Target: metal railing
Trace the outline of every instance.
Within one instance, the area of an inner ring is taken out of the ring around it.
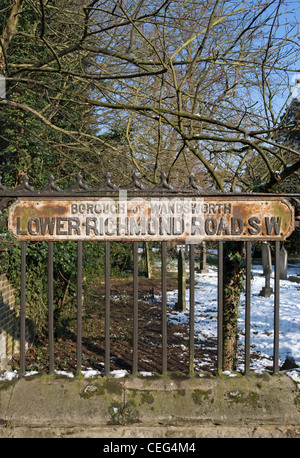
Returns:
[[[29,185],[27,176],[23,177],[23,184],[14,190],[9,190],[0,183],[0,203],[3,208],[19,197],[49,197],[53,199],[64,196],[73,197],[106,196],[118,191],[117,187],[111,183],[109,174],[104,183],[95,190],[91,190],[82,183],[81,175],[77,177],[77,184],[70,189],[63,191],[56,186],[53,177],[50,177],[49,185],[41,191],[36,191]],[[167,305],[167,241],[161,241],[161,339],[162,343],[161,364],[163,374],[168,373]],[[139,345],[138,328],[139,294],[138,249],[138,241],[132,241],[133,255],[133,340],[132,373],[136,375],[139,371]],[[217,369],[222,371],[223,359],[223,270],[224,262],[223,257],[224,241],[217,241],[218,261],[217,292]],[[21,274],[20,313],[20,376],[24,375],[26,371],[26,344],[25,340],[26,324],[26,250],[27,242],[23,240],[21,244]],[[189,285],[190,290],[188,359],[189,363],[188,372],[194,374],[194,359],[195,339],[194,334],[195,304],[195,244],[189,244]],[[111,301],[110,281],[111,277],[110,263],[111,259],[110,246],[111,241],[105,240],[105,247],[105,376],[110,375],[110,350],[111,346],[110,323],[111,313],[110,309]],[[251,252],[252,241],[248,239],[245,243],[246,251],[246,272],[245,276],[246,284],[245,320],[244,369],[245,374],[250,373],[250,326],[251,304]],[[83,241],[73,242],[77,244],[77,357],[77,373],[81,373],[82,363],[82,328],[83,324],[82,311],[83,271]],[[48,241],[48,307],[49,369],[52,374],[55,370],[55,363],[54,354],[55,350],[53,310],[53,265],[54,241]],[[277,373],[279,369],[279,306],[280,300],[279,267],[279,259],[280,241],[276,239],[274,255],[275,271],[274,294],[274,331],[273,354],[273,374]],[[181,193],[169,186],[163,174],[160,185],[149,190],[144,189],[134,174],[132,183],[125,189],[135,196],[146,195],[161,195],[165,192],[177,195]],[[184,186],[184,195],[201,195],[202,190],[196,185],[192,175],[188,186]],[[299,195],[290,195],[281,195],[293,202],[299,200]],[[271,195],[263,195],[267,198]]]
[[[168,373],[167,308],[167,242],[161,242],[161,309],[162,373]],[[244,374],[250,374],[250,334],[251,292],[252,242],[246,241],[245,302],[245,332],[244,355]],[[194,375],[194,350],[195,346],[194,329],[195,305],[195,245],[191,244],[189,248],[189,318],[188,331],[189,341],[188,345],[189,351],[189,373]],[[133,346],[132,373],[137,374],[139,370],[139,346],[138,329],[139,295],[138,252],[138,242],[133,242]],[[223,365],[223,246],[225,242],[218,242],[217,311],[217,369],[221,372]],[[273,353],[273,374],[279,373],[279,314],[280,292],[279,261],[280,242],[276,240],[274,255],[274,330]],[[25,343],[26,301],[26,242],[22,241],[21,246],[21,284],[20,327],[20,376],[24,375],[26,371],[26,347]],[[110,345],[111,341],[110,328],[110,308],[111,302],[110,279],[110,242],[106,240],[105,245],[105,376],[110,375]],[[82,304],[83,270],[82,241],[77,241],[77,248],[77,373],[81,373],[82,363]],[[53,246],[54,242],[48,242],[48,312],[49,368],[51,374],[55,371],[54,356],[55,347],[53,321]]]

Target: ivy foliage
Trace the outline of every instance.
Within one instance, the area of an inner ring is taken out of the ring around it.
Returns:
[[[74,130],[74,126],[86,134],[95,133],[93,113],[77,102],[76,94],[89,95],[90,88],[87,83],[67,76],[60,77],[59,73],[47,73],[31,72],[29,80],[23,85],[21,74],[18,82],[11,82],[10,77],[15,76],[14,65],[8,65],[5,76],[7,80],[7,96],[11,101],[27,106],[49,118],[58,129],[50,128],[31,112],[8,106],[0,106],[0,158],[2,183],[8,188],[13,188],[20,183],[22,175],[27,174],[30,178],[30,184],[36,189],[40,189],[47,184],[49,175],[53,174],[62,190],[74,183],[74,177],[80,170],[76,166],[78,153],[88,159],[89,152],[78,148],[74,153],[72,142],[65,132]],[[47,333],[48,297],[48,245],[44,242],[28,242],[26,250],[26,315],[33,338],[37,341]],[[68,307],[76,307],[77,283],[77,251],[75,242],[54,242],[54,267],[53,271],[54,289],[54,312],[55,328],[57,332],[63,325],[63,317],[68,316]],[[35,34],[38,38],[42,32],[39,14],[33,2],[24,2],[18,21],[18,31],[12,39],[6,56],[7,62],[12,64],[16,61],[25,65],[29,62],[41,61],[49,55],[49,49],[39,40],[27,39]],[[21,246],[4,227],[0,227],[0,272],[5,273],[16,290],[16,298],[19,303],[20,296]],[[104,243],[83,242],[83,254],[84,278],[88,281],[92,276],[104,274]],[[77,35],[76,22],[72,26],[58,22],[56,16],[60,10],[54,7],[46,11],[45,23],[47,27],[47,37],[53,40],[71,40]],[[112,271],[122,272],[131,269],[131,256],[129,248],[124,243],[110,247],[113,259]],[[0,37],[14,2],[3,0],[1,4],[1,10],[6,12],[0,18]],[[69,59],[69,72],[76,71],[76,59]],[[75,96],[66,101],[63,96],[65,88]],[[0,220],[7,221],[7,207],[0,216]],[[83,57],[79,64],[84,67],[90,64]],[[107,143],[116,141],[115,136],[104,139]],[[69,154],[65,154],[65,145],[70,145]],[[98,169],[95,174],[103,176],[103,171]],[[84,181],[90,185],[88,176]],[[78,21],[77,28],[83,26]],[[74,11],[77,6],[74,0]]]
[[[223,295],[223,340],[224,370],[235,370],[237,353],[238,329],[238,318],[239,314],[240,298],[245,289],[245,247],[243,242],[229,242],[224,245],[224,266],[223,271],[224,275],[223,280],[224,284]]]
[[[48,242],[37,242],[27,242],[26,247],[26,314],[32,340],[37,343],[48,334]],[[77,295],[77,243],[72,241],[54,242],[53,265],[53,292],[54,326],[56,335],[60,334],[70,311],[76,307]],[[15,240],[10,233],[0,236],[0,273],[5,273],[16,291],[17,308],[20,304],[20,297],[21,281],[20,277],[21,267],[21,243]],[[83,275],[84,287],[88,289],[90,282],[105,275],[105,263],[104,242],[83,242]],[[132,271],[132,251],[129,243],[111,243],[111,275],[122,275]]]

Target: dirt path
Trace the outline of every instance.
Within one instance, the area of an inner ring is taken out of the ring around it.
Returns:
[[[160,373],[162,369],[161,326],[161,302],[156,298],[160,296],[161,279],[148,279],[140,276],[139,280],[138,357],[138,371]],[[124,369],[131,372],[133,353],[133,290],[131,278],[123,278],[119,279],[111,279],[111,316],[110,320],[111,328],[111,371],[115,370]],[[100,371],[104,371],[105,345],[105,283],[100,280],[89,287],[88,293],[85,292],[83,311],[82,366],[83,371],[89,368]],[[169,323],[167,328],[168,336],[168,371],[188,373],[189,357],[188,346],[188,325]],[[65,327],[56,341],[55,348],[55,370],[76,371],[76,310],[65,322]],[[48,344],[46,340],[37,347],[30,347],[26,356],[26,370],[48,370]],[[216,371],[216,342],[212,341],[200,345],[195,341],[195,361],[208,361],[206,365],[201,365],[201,370]],[[169,278],[168,283],[168,289],[177,289],[176,278]],[[18,366],[18,357],[13,361]]]

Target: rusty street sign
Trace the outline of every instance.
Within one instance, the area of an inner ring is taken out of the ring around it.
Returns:
[[[125,241],[144,240],[161,241],[174,240],[194,243],[213,240],[284,240],[294,231],[294,211],[289,202],[281,198],[271,197],[265,200],[250,196],[206,197],[129,198],[119,195],[119,199],[102,197],[74,198],[70,200],[63,198],[42,198],[18,198],[9,209],[8,228],[18,240],[54,241],[65,240],[121,240]]]

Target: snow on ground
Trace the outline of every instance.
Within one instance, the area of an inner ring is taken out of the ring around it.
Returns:
[[[261,265],[253,265],[252,269],[251,292],[251,324],[250,339],[251,351],[260,355],[252,361],[251,369],[256,371],[265,370],[266,366],[272,366],[274,330],[274,294],[267,298],[260,296],[259,293],[265,284],[265,279]],[[287,356],[293,357],[297,365],[300,366],[300,284],[289,280],[280,280],[279,338],[279,366],[283,364]],[[217,337],[217,268],[210,267],[207,274],[196,274],[195,297],[195,339],[199,341]],[[186,294],[186,312],[174,312],[169,315],[169,321],[173,323],[188,323],[189,307],[189,290]],[[239,345],[243,349],[244,341],[245,303],[245,295],[241,299],[240,313],[238,323],[240,332]],[[288,264],[288,277],[300,275],[300,264]],[[174,306],[177,301],[177,291],[172,291],[167,294],[168,305]],[[271,286],[274,290],[274,270],[271,277]],[[237,370],[243,370],[243,357]]]
[[[261,265],[253,265],[252,270],[251,293],[251,331],[250,340],[251,350],[260,356],[251,361],[251,371],[261,371],[272,365],[274,328],[274,294],[267,298],[258,295],[265,283]],[[280,280],[279,340],[279,367],[283,364],[287,356],[293,357],[296,363],[300,368],[300,284],[289,280]],[[195,273],[195,344],[198,345],[202,342],[217,338],[217,269],[211,266],[206,274]],[[176,324],[189,323],[189,290],[186,294],[187,307],[186,312],[171,311],[168,317],[168,321]],[[239,342],[242,350],[244,344],[245,298],[242,297],[239,320],[240,337]],[[300,264],[288,264],[288,277],[300,275]],[[177,301],[177,291],[169,291],[167,295],[167,304],[172,308]],[[295,380],[300,388],[300,370],[295,369],[286,373]],[[17,373],[8,371],[0,376],[0,380],[10,380],[17,377]],[[82,375],[89,377],[100,374],[95,370],[85,370]],[[123,377],[127,372],[123,370],[111,372],[114,377]],[[241,349],[241,355],[238,370],[243,371],[244,363]],[[204,361],[195,361],[196,370],[201,371],[201,365]],[[183,341],[182,346],[183,351],[186,351],[187,343]],[[72,377],[73,373],[57,372]],[[271,285],[273,288],[274,271],[271,278]],[[140,372],[144,376],[152,375],[147,372]],[[26,375],[33,375],[32,371]]]
[[[252,270],[251,293],[251,349],[261,353],[261,357],[265,356],[270,364],[270,359],[273,354],[274,294],[267,298],[258,295],[265,283],[261,265],[253,265]],[[292,356],[300,367],[300,284],[289,280],[280,280],[280,349],[279,356],[282,364],[287,356]],[[196,274],[195,297],[195,338],[204,339],[217,336],[217,272],[216,268],[210,268],[207,274]],[[189,305],[189,290],[186,294],[187,312],[175,312],[169,315],[169,321],[175,323],[184,322],[188,323]],[[244,334],[245,310],[245,296],[242,297],[239,320],[239,328],[242,335]],[[167,294],[168,305],[174,305],[177,301],[177,291],[172,291]],[[288,276],[300,274],[300,264],[289,267]],[[271,286],[274,279],[274,271],[271,277]],[[258,362],[263,367],[264,362]]]

